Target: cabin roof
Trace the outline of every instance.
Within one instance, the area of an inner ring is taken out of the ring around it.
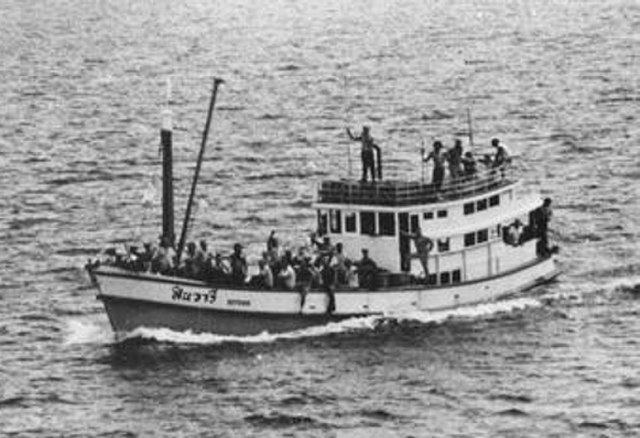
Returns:
[[[511,165],[502,167],[482,170],[472,177],[464,177],[456,179],[447,178],[438,192],[433,184],[420,181],[385,180],[374,182],[363,182],[352,179],[330,180],[322,181],[318,189],[318,196],[317,203],[324,204],[338,204],[388,206],[404,206],[433,204],[473,197],[513,184],[517,182]]]

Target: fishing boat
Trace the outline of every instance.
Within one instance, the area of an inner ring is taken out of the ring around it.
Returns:
[[[129,333],[139,328],[167,328],[175,331],[240,336],[287,332],[356,317],[439,310],[481,303],[520,293],[555,278],[559,272],[554,248],[549,248],[544,210],[547,206],[540,196],[524,189],[511,162],[496,166],[479,167],[473,175],[446,179],[440,188],[422,179],[414,181],[387,179],[370,182],[349,178],[319,181],[314,208],[317,214],[317,234],[329,246],[340,243],[344,258],[356,261],[365,253],[375,262],[375,269],[366,268],[364,263],[355,263],[355,281],[298,282],[293,287],[278,283],[270,287],[230,277],[193,278],[176,269],[168,273],[156,272],[148,267],[134,268],[117,263],[93,262],[88,265],[89,272],[98,289],[97,298],[103,302],[112,327],[117,335]],[[177,267],[183,254],[198,176],[220,81],[215,79],[207,120],[180,239],[175,246],[172,176],[171,127],[164,126],[161,133],[163,149],[163,241],[176,250]]]

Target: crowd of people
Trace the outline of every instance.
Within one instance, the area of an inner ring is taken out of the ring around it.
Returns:
[[[307,291],[315,289],[333,290],[338,287],[363,288],[374,289],[376,283],[377,265],[369,256],[367,249],[362,249],[362,258],[357,261],[350,260],[344,253],[342,243],[332,244],[329,237],[319,239],[315,233],[311,233],[308,245],[300,247],[295,251],[282,246],[274,230],[266,241],[266,248],[258,262],[257,274],[249,275],[249,268],[242,244],[236,243],[231,254],[211,253],[205,240],[188,243],[182,255],[179,259],[173,245],[166,239],[162,238],[158,246],[145,242],[142,247],[134,246],[105,249],[103,263],[134,271],[176,276],[216,283],[252,287],[262,289],[278,289]]]
[[[378,270],[376,263],[369,257],[367,248],[362,250],[362,258],[358,261],[353,261],[344,254],[342,243],[332,244],[328,236],[320,240],[315,233],[311,233],[308,245],[300,247],[295,251],[282,247],[273,230],[267,241],[266,248],[258,262],[259,269],[258,273],[250,278],[249,284],[264,289],[280,288],[288,290],[299,289],[306,292],[312,289],[333,290],[338,287],[343,286],[354,288],[362,287],[371,288],[375,287],[375,276]]]

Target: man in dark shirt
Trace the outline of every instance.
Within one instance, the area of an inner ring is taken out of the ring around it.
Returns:
[[[247,274],[247,263],[242,251],[243,248],[241,244],[237,243],[234,246],[234,251],[230,258],[231,272],[232,280],[234,284],[240,285],[244,284]]]
[[[362,249],[362,259],[357,263],[358,269],[359,283],[361,287],[367,288],[373,290],[376,288],[376,276],[378,269],[377,264],[369,257],[367,249]]]

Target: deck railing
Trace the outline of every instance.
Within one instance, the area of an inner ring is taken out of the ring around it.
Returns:
[[[325,203],[394,206],[405,206],[454,200],[481,194],[516,182],[513,166],[506,164],[499,167],[480,169],[474,176],[462,176],[458,178],[446,178],[441,188],[437,191],[434,184],[417,181],[386,180],[374,182],[363,182],[352,180],[345,180],[323,181],[318,190],[318,202]]]

